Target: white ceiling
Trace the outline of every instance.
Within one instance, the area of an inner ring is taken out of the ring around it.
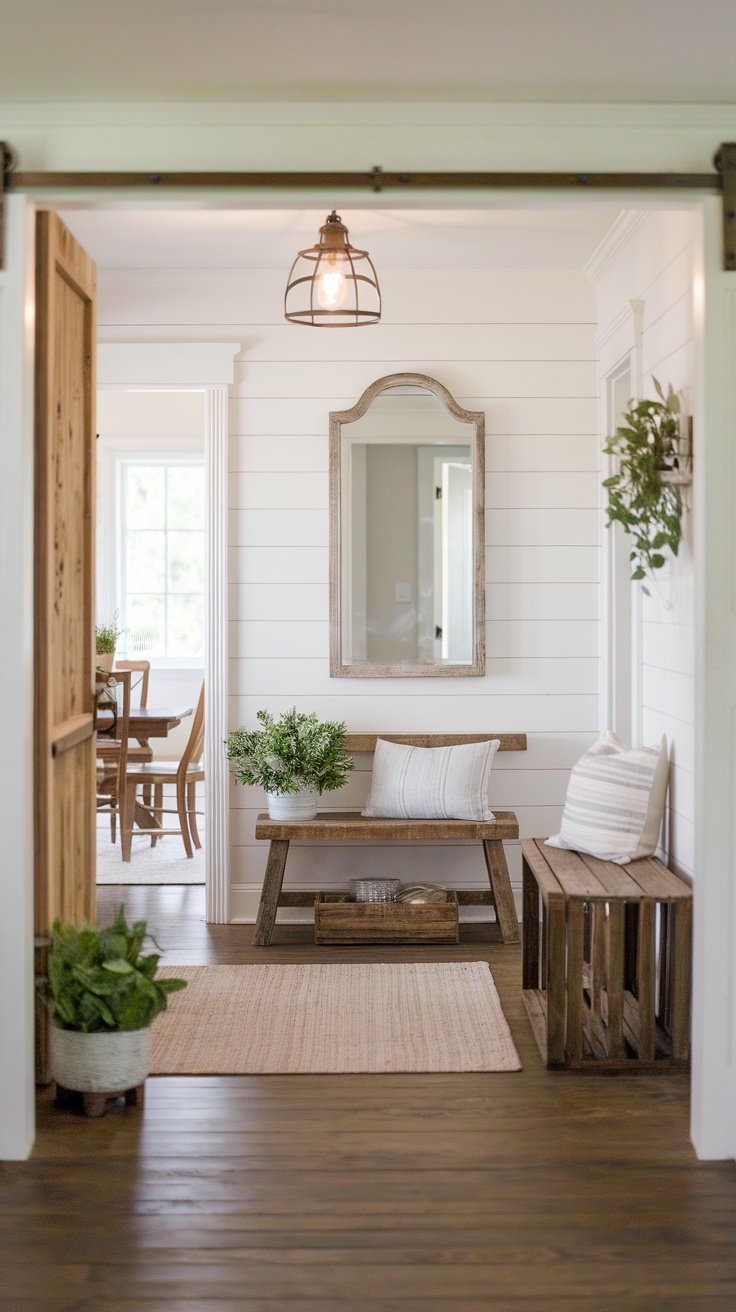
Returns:
[[[15,102],[84,101],[410,100],[735,102],[736,3],[729,0],[517,0],[62,0],[0,0],[0,100]]]
[[[615,220],[618,210],[593,207],[588,209],[496,210],[341,210],[353,245],[368,249],[378,269],[399,268],[527,267],[582,268]],[[101,268],[280,268],[286,273],[298,249],[314,244],[326,216],[325,210],[127,210],[60,210],[62,219]]]

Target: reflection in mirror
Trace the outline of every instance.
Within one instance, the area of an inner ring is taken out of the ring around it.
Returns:
[[[333,542],[333,592],[339,585],[340,606],[333,605],[333,674],[398,675],[464,674],[481,673],[483,644],[479,634],[482,606],[476,594],[476,559],[483,546],[477,539],[477,524],[482,521],[482,416],[461,410],[441,385],[420,375],[395,375],[374,385],[353,410],[332,416],[333,430],[333,489],[339,500],[339,514],[333,517],[333,530],[339,531],[339,542]]]

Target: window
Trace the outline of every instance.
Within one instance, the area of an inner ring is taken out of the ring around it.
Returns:
[[[149,654],[174,661],[202,659],[204,643],[204,461],[195,457],[129,458],[118,459],[118,576],[121,622],[126,631],[127,654]]]

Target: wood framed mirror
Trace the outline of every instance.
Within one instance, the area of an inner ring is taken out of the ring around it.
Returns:
[[[369,386],[352,409],[330,413],[330,665],[332,677],[467,677],[485,674],[484,543],[485,414],[463,409],[439,381],[423,374],[401,373],[382,377]]]

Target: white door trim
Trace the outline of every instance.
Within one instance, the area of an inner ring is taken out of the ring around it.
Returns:
[[[229,778],[224,742],[228,729],[227,490],[228,450],[228,387],[234,376],[233,357],[240,351],[240,343],[144,343],[102,343],[97,347],[97,385],[106,389],[202,390],[205,394],[205,486],[206,508],[205,537],[205,669],[206,703],[204,757],[206,832],[205,852],[206,918],[209,923],[230,923],[229,821]]]
[[[736,791],[736,573],[734,520],[736,515],[736,392],[732,378],[736,356],[736,275],[722,270],[722,222],[720,198],[703,200],[703,264],[695,267],[695,301],[696,378],[694,415],[693,512],[696,614],[695,631],[695,869],[691,1136],[699,1157],[709,1159],[736,1157],[736,822],[733,811]]]
[[[35,209],[25,196],[6,196],[5,241],[6,267],[0,271],[0,438],[4,474],[0,486],[0,555],[7,565],[0,573],[0,602],[5,638],[0,644],[0,685],[3,697],[3,751],[0,769],[0,823],[3,835],[2,912],[0,919],[0,996],[5,1000],[0,1012],[0,1050],[3,1071],[0,1081],[0,1160],[24,1160],[31,1152],[35,1130],[34,1019],[34,825],[33,688],[34,438],[34,303]]]

